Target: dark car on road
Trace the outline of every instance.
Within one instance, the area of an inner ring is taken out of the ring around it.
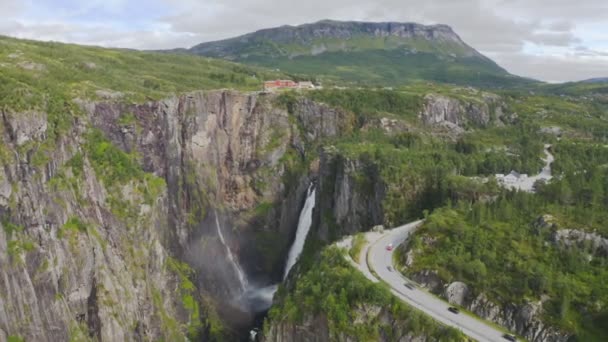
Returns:
[[[449,311],[455,314],[459,314],[459,309],[455,307],[449,307],[448,310]]]
[[[409,289],[412,290],[416,289],[415,288],[412,284],[408,283],[404,283],[404,286]]]
[[[509,341],[516,342],[517,340],[515,336],[510,334],[506,334],[506,333],[502,335],[503,338]]]

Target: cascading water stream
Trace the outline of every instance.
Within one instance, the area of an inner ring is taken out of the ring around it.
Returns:
[[[302,252],[309,231],[312,223],[312,213],[315,206],[315,195],[316,191],[311,183],[308,191],[306,200],[303,208],[300,214],[295,239],[289,252],[284,274],[284,279],[288,276],[289,272],[296,262]]]
[[[294,266],[303,250],[306,239],[312,224],[312,215],[316,199],[314,186],[311,184],[308,189],[305,203],[300,213],[295,239],[289,251],[283,278],[284,280],[288,275],[290,270]],[[267,310],[271,307],[274,295],[278,288],[279,284],[275,284],[260,288],[250,288],[247,296],[255,312],[263,312]],[[249,339],[255,342],[259,329],[257,328],[250,331]]]
[[[223,244],[227,251],[228,258],[234,269],[240,284],[241,289],[244,293],[248,286],[248,282],[243,271],[237,261],[228,245],[226,243],[222,231],[219,221],[217,213],[215,213],[215,218],[216,228],[222,244]]]

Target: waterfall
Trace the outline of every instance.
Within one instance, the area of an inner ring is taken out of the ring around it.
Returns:
[[[316,191],[311,184],[308,190],[306,200],[303,208],[300,213],[295,239],[289,252],[284,274],[284,278],[286,278],[290,270],[296,262],[300,255],[304,247],[304,244],[312,223],[312,213],[315,206],[315,195]]]
[[[234,269],[236,274],[237,274],[241,289],[243,292],[246,290],[248,283],[244,273],[228,245],[226,243],[222,231],[219,221],[217,213],[215,213],[215,221],[218,234],[220,238],[221,243],[223,244],[227,251],[228,258]]]

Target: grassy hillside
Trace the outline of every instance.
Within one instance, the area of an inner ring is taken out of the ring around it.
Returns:
[[[57,43],[48,43],[0,37],[0,106],[17,110],[43,106],[49,96],[68,99],[110,97],[119,95],[126,100],[139,101],[164,97],[170,94],[202,89],[215,89],[227,87],[245,90],[259,89],[263,79],[278,77],[276,73],[224,61],[185,55],[172,55],[124,50],[99,48]]]
[[[353,51],[346,52],[340,51],[328,52],[315,56],[278,57],[268,58],[261,56],[253,56],[236,60],[243,63],[268,67],[274,67],[285,72],[298,74],[317,75],[318,80],[326,82],[346,81],[353,84],[395,86],[423,80],[428,80],[445,83],[473,85],[483,87],[509,87],[528,82],[520,78],[509,75],[500,69],[491,61],[474,57],[446,57],[428,52],[422,52],[412,53],[405,49],[385,50],[377,50]]]
[[[430,80],[439,82],[490,87],[507,87],[531,83],[532,81],[511,75],[501,67],[466,44],[447,26],[441,25],[427,26],[411,23],[378,23],[322,21],[294,27],[286,26],[259,31],[235,38],[200,44],[184,52],[232,60],[254,65],[276,68],[288,73],[315,75],[324,82],[343,81],[358,84],[392,86],[404,84],[419,80]]]

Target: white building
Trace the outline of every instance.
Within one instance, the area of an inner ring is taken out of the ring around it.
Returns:
[[[315,87],[313,83],[309,81],[303,81],[298,83],[298,87],[301,89],[315,89]]]

